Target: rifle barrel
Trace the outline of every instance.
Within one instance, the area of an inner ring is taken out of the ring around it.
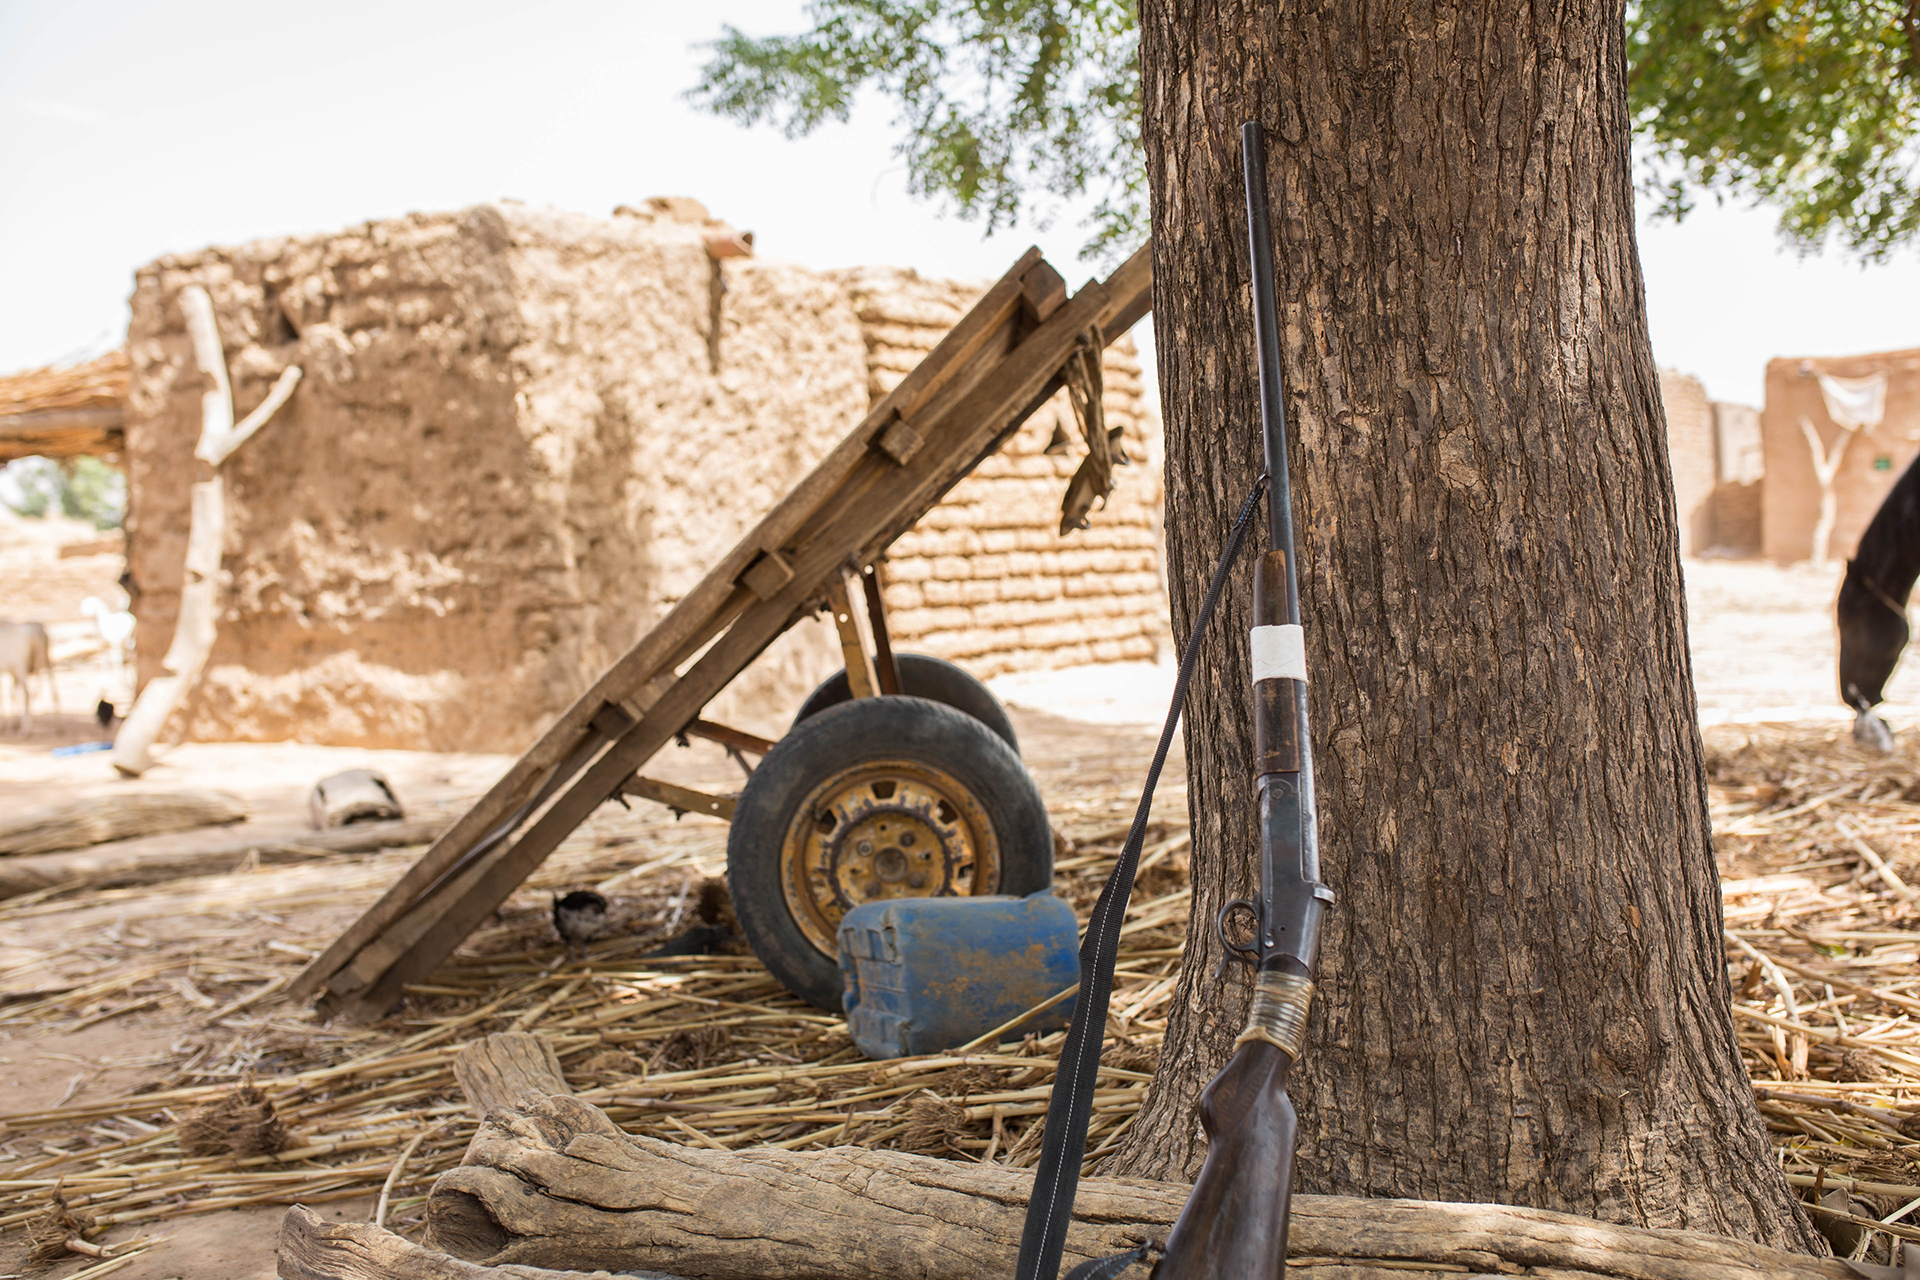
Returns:
[[[1198,1107],[1210,1145],[1200,1176],[1168,1239],[1153,1280],[1279,1280],[1284,1270],[1298,1120],[1285,1085],[1302,1051],[1321,921],[1333,894],[1319,879],[1304,640],[1296,579],[1284,401],[1263,136],[1257,122],[1248,122],[1242,132],[1263,439],[1268,476],[1270,550],[1262,557],[1255,582],[1252,648],[1255,776],[1260,808],[1260,899],[1256,904],[1258,969],[1247,1023],[1227,1063],[1203,1093]],[[1229,943],[1232,954],[1256,951]]]

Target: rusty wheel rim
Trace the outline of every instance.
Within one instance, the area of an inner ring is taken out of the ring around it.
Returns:
[[[781,878],[786,904],[807,940],[824,954],[837,955],[836,934],[841,918],[856,905],[901,898],[995,893],[1000,879],[999,850],[988,813],[967,788],[946,771],[912,759],[882,759],[844,769],[816,787],[796,809],[781,849]]]

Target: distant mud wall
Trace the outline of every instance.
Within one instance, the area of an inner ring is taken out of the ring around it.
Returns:
[[[1660,392],[1667,424],[1668,444],[1679,525],[1680,554],[1687,557],[1706,550],[1713,542],[1713,493],[1716,482],[1715,417],[1704,386],[1696,377],[1668,369],[1659,370]]]
[[[173,730],[183,737],[488,751],[519,750],[682,595],[933,343],[979,290],[897,272],[825,274],[749,258],[713,259],[705,242],[714,225],[692,201],[664,201],[605,220],[506,203],[374,223],[339,234],[167,257],[138,272],[128,347],[129,552],[142,680],[152,677],[176,617],[203,387],[177,301],[196,282],[212,294],[242,415],[290,363],[306,373],[290,403],[224,467],[229,505],[222,620],[214,656]],[[1137,460],[1089,532],[1054,534],[1060,497],[1082,451],[1063,403],[1044,408],[1014,442],[895,548],[889,592],[898,646],[955,657],[979,673],[1153,653],[1166,624],[1157,571],[1158,447],[1130,349],[1108,358],[1106,410]],[[766,734],[781,731],[806,690],[840,664],[829,627],[816,617],[783,638],[714,704],[709,714]],[[1064,457],[1043,454],[1057,418],[1076,439]]]
[[[1788,563],[1809,559],[1820,511],[1821,487],[1803,422],[1814,431],[1827,455],[1841,448],[1833,482],[1836,518],[1827,545],[1830,560],[1851,557],[1861,534],[1898,476],[1920,450],[1920,349],[1816,359],[1776,358],[1767,364],[1765,405],[1761,417],[1765,478],[1762,500],[1764,556]],[[1819,381],[1820,374],[1847,380],[1886,376],[1883,417],[1877,426],[1848,433],[1831,415]]]

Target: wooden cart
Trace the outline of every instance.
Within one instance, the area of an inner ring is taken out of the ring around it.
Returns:
[[[737,915],[761,956],[784,982],[819,1003],[828,1002],[769,953],[785,946],[802,968],[832,964],[831,928],[849,897],[1006,892],[1050,884],[1051,839],[1043,830],[1044,853],[1030,849],[1034,836],[1027,797],[1007,792],[1003,760],[984,775],[941,757],[942,742],[959,744],[961,755],[987,758],[1007,749],[973,717],[947,713],[921,699],[880,699],[858,711],[836,708],[799,723],[779,744],[701,719],[702,709],[786,628],[822,606],[836,621],[852,704],[876,694],[901,694],[903,665],[891,653],[875,566],[889,546],[1065,385],[1090,447],[1066,494],[1063,529],[1081,524],[1087,508],[1111,489],[1109,439],[1100,411],[1100,352],[1150,309],[1151,265],[1144,247],[1105,281],[1092,281],[1069,298],[1061,276],[1031,249],[1001,278],[908,376],[585,694],[359,919],[298,976],[291,990],[323,1011],[359,1020],[381,1016],[399,1000],[405,985],[422,981],[600,804],[622,793],[734,821],[753,797],[762,870],[742,870],[730,839],[729,872]],[[639,771],[667,743],[690,734],[763,758],[738,801],[643,777]],[[892,773],[872,761],[821,759],[843,749],[836,745],[885,737]],[[884,724],[858,720],[892,702]],[[772,813],[770,806],[798,804],[806,812]],[[811,750],[792,742],[803,729]]]

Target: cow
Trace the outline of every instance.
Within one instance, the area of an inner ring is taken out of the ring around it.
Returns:
[[[1906,608],[1916,578],[1920,578],[1920,457],[1903,472],[1871,520],[1847,566],[1835,606],[1839,635],[1839,683],[1843,701],[1855,712],[1854,738],[1862,744],[1885,751],[1892,747],[1891,729],[1871,709],[1884,698],[1884,688],[1910,637]]]

